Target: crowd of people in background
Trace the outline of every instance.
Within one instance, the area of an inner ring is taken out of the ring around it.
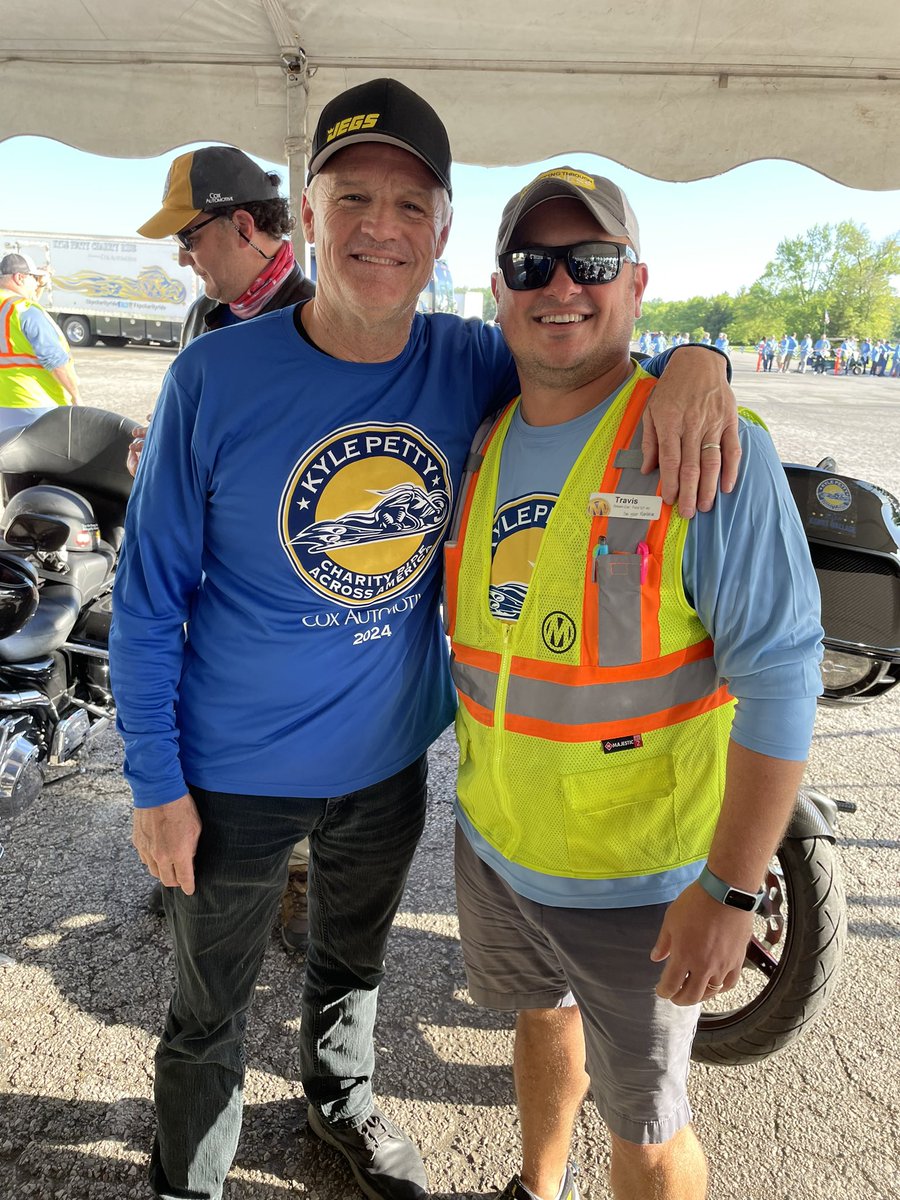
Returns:
[[[783,373],[788,371],[796,356],[796,372],[805,373],[809,368],[821,373],[871,375],[900,377],[900,341],[894,343],[883,339],[873,340],[867,337],[859,341],[854,337],[844,337],[836,347],[825,334],[814,341],[810,333],[799,340],[795,334],[785,334],[778,341],[772,335],[757,342],[757,371],[769,372],[774,369]]]
[[[770,335],[759,340],[754,347],[757,355],[756,371],[786,373],[793,368],[798,374],[807,372],[900,377],[900,340],[847,337],[833,343],[824,333],[816,340],[809,332],[801,338],[795,333],[784,333],[780,339]],[[661,331],[643,330],[637,340],[641,355],[652,356],[672,347],[688,344],[712,345],[729,355],[732,350],[727,334],[722,330],[714,341],[709,333],[704,332],[699,336],[683,333],[667,334]]]
[[[688,333],[676,333],[667,335],[661,331],[652,332],[646,329],[639,337],[639,347],[641,354],[651,356],[662,352],[670,348],[688,344],[713,345],[718,349],[726,353],[730,352],[730,344],[727,336],[722,330],[714,341],[709,333],[705,332],[695,339]]]

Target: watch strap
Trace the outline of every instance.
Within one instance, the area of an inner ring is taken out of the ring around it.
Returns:
[[[756,912],[766,894],[766,889],[762,888],[756,893],[746,891],[732,886],[726,883],[710,871],[705,864],[697,881],[711,897],[721,904],[747,911]]]

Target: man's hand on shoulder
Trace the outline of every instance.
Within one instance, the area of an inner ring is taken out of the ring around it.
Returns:
[[[151,808],[135,808],[133,815],[133,845],[149,871],[166,887],[179,886],[185,894],[192,895],[195,889],[193,863],[201,828],[201,822],[193,798],[187,793],[171,803]]]
[[[644,456],[643,469],[646,473],[660,466],[662,499],[669,505],[677,500],[680,515],[691,518],[697,509],[707,511],[713,506],[721,471],[721,489],[729,493],[735,485],[741,456],[735,395],[727,381],[727,361],[724,356],[702,346],[681,346],[674,352],[656,386],[644,416],[642,446]]]

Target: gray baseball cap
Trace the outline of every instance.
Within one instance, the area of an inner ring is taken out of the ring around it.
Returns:
[[[50,274],[47,266],[37,267],[32,258],[28,255],[16,252],[7,253],[0,261],[0,276],[5,276],[17,274],[44,275]]]
[[[586,173],[570,167],[560,167],[542,173],[512,198],[504,208],[498,232],[496,251],[498,256],[509,249],[517,226],[525,215],[544,202],[560,198],[574,198],[580,201],[607,233],[626,238],[640,258],[639,229],[637,219],[625,194],[617,185],[607,178]]]

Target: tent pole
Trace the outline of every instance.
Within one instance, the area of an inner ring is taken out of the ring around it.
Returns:
[[[309,70],[305,56],[301,50],[296,57],[284,59],[286,86],[286,133],[284,146],[288,165],[288,190],[292,211],[297,220],[297,226],[291,235],[297,259],[304,267],[305,273],[309,273],[309,248],[305,242],[300,224],[301,195],[305,184],[309,145],[306,127]]]

